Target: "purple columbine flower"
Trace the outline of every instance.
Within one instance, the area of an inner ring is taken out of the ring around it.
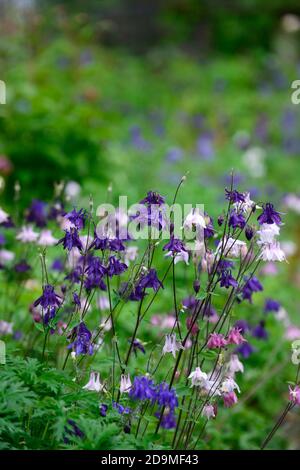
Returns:
[[[229,218],[229,226],[233,228],[234,229],[238,228],[242,229],[245,227],[246,223],[244,216],[240,213],[235,212],[237,211],[232,211]]]
[[[218,226],[222,227],[221,226],[223,225],[224,221],[225,220],[223,215],[220,215],[217,220]]]
[[[206,214],[205,213],[206,226],[204,229],[204,238],[207,239],[213,237],[215,232],[213,225],[213,219],[209,216]],[[208,219],[208,223],[207,221],[206,219]]]
[[[252,332],[252,336],[257,338],[260,339],[264,340],[268,339],[268,333],[265,328],[265,322],[261,320],[257,326],[253,328]]]
[[[164,288],[162,282],[158,279],[156,270],[152,267],[149,272],[141,278],[139,282],[139,286],[144,289],[148,288],[152,288],[154,291],[158,291],[160,288]]]
[[[76,228],[79,230],[84,228],[85,224],[86,217],[86,213],[83,208],[78,211],[76,211],[75,208],[70,212],[65,215],[65,216],[74,226]]]
[[[168,384],[164,382],[156,386],[155,400],[159,406],[164,407],[168,407],[172,412],[178,405],[178,400],[175,389],[172,388],[170,389]]]
[[[218,262],[217,267],[217,272],[220,273],[226,270],[230,269],[234,267],[234,263],[231,261],[224,259],[222,259]]]
[[[29,271],[30,269],[31,271],[31,266],[25,261],[27,260],[22,260],[14,266],[15,271],[18,273],[24,273]]]
[[[176,418],[173,412],[166,412],[168,413],[164,413],[162,418],[161,420],[160,427],[162,427],[164,429],[172,429],[176,428]],[[155,413],[156,417],[160,418],[160,412]]]
[[[243,299],[247,299],[251,304],[252,302],[252,294],[255,292],[263,291],[263,287],[259,281],[254,275],[247,280],[246,280],[245,284],[242,290],[242,297]]]
[[[222,287],[228,288],[232,287],[236,288],[238,287],[238,283],[235,278],[231,275],[231,270],[224,270],[223,272],[222,270],[221,276],[219,280],[221,288]]]
[[[99,412],[101,417],[106,417],[108,407],[109,406],[103,403],[99,405]]]
[[[90,246],[89,245],[89,250],[93,249],[98,250],[106,250],[108,247],[108,238],[99,238],[95,230],[94,233],[94,238]]]
[[[135,376],[133,384],[129,392],[129,397],[134,400],[144,401],[145,400],[152,400],[152,401],[156,399],[156,388],[152,380],[145,376]]]
[[[31,222],[36,224],[38,227],[42,227],[46,226],[47,222],[46,205],[43,201],[37,200],[33,200],[30,207],[29,207],[26,218],[27,222]]]
[[[140,201],[140,204],[144,204],[149,206],[154,205],[158,205],[160,206],[164,204],[165,202],[165,201],[164,197],[159,194],[159,193],[151,191],[149,191],[146,197]]]
[[[186,250],[182,241],[172,236],[169,242],[165,245],[164,244],[163,250],[166,251],[170,252],[173,254],[179,253],[182,251],[186,251]]]
[[[122,274],[123,272],[127,270],[128,266],[124,263],[119,260],[115,257],[110,255],[107,269],[107,273],[109,277],[113,277],[113,276]]]
[[[66,249],[70,251],[74,248],[78,248],[81,252],[83,249],[82,243],[79,237],[78,231],[76,228],[72,228],[69,230],[65,230],[65,236],[58,241],[57,245],[61,243],[63,244],[64,249]]]
[[[81,303],[79,295],[75,292],[73,294],[73,303],[80,308],[81,308]]]
[[[77,284],[81,282],[83,271],[81,266],[76,266],[65,278],[65,279],[70,281],[73,284]]]
[[[281,223],[281,218],[279,214],[274,208],[273,204],[269,203],[267,203],[263,205],[263,211],[262,213],[257,219],[260,225],[265,224],[271,224],[276,223],[274,224],[280,225]]]
[[[112,406],[117,410],[119,414],[129,414],[131,413],[131,409],[129,407],[125,407],[119,403],[115,402],[113,402]]]
[[[73,349],[77,355],[83,354],[87,354],[91,355],[93,354],[92,335],[91,333],[86,326],[84,322],[81,322],[80,324],[73,329],[73,335],[74,333],[76,339],[71,343],[67,346],[67,349]]]
[[[247,226],[245,230],[245,236],[248,241],[249,241],[253,238],[254,232],[252,227],[248,225]]]
[[[60,296],[59,295],[55,293],[54,288],[52,285],[45,285],[43,288],[43,294],[33,303],[34,307],[36,307],[40,304],[43,309],[46,309],[52,307],[56,308],[56,307],[60,306],[62,300]]]
[[[225,189],[226,199],[233,203],[245,202],[245,197],[244,193],[240,193],[239,191],[235,190],[229,190]]]
[[[137,356],[137,352],[140,351],[144,354],[145,354],[145,349],[141,342],[139,340],[135,339],[134,338],[133,343],[133,351],[135,355],[136,356]],[[130,340],[128,340],[129,343],[133,342]]]
[[[118,252],[123,251],[125,251],[126,247],[125,246],[121,240],[117,238],[114,239],[110,240],[109,240],[108,244],[110,251]]]
[[[52,270],[62,272],[64,270],[64,266],[63,262],[59,259],[58,258],[54,260],[51,266],[51,268]]]
[[[249,358],[252,353],[255,352],[255,348],[248,342],[246,342],[237,347],[235,351],[235,352],[239,354],[244,358],[246,359]]]
[[[278,312],[281,306],[280,303],[272,299],[266,299],[265,303],[264,310],[265,313],[274,312]]]
[[[235,327],[239,329],[242,334],[246,333],[250,328],[248,322],[246,320],[240,319],[242,320],[237,320],[234,325]]]

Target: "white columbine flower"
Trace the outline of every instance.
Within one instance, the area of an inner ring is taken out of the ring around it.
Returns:
[[[280,231],[280,229],[278,225],[274,223],[275,224],[263,224],[260,229],[257,233],[259,236],[258,245],[261,245],[273,243],[275,241],[275,237],[279,235]]]
[[[184,222],[183,227],[183,228],[187,229],[192,230],[196,228],[198,229],[201,228],[206,228],[206,224],[204,216],[201,213],[199,208],[194,208],[187,216]]]
[[[23,243],[30,243],[35,242],[38,238],[39,234],[33,230],[32,226],[23,226],[20,232],[16,235],[16,239],[22,242]]]
[[[245,202],[237,202],[233,204],[233,205],[236,210],[240,210],[245,213],[249,214],[253,208],[253,207],[258,208],[260,207],[258,206],[257,206],[255,202],[250,199],[250,193],[249,192],[245,193],[244,194]]]
[[[165,339],[165,343],[162,351],[163,355],[169,352],[170,354],[171,352],[175,359],[176,356],[176,352],[180,350],[180,349],[184,349],[184,346],[180,342],[176,340],[176,334],[174,333],[172,334],[167,334]]]
[[[130,390],[132,386],[132,385],[129,373],[128,375],[126,375],[122,374],[121,376],[120,389],[120,393],[128,393]]]
[[[191,379],[191,387],[195,386],[199,386],[202,387],[205,383],[207,381],[208,377],[206,373],[201,371],[200,367],[196,367],[196,369],[192,372],[191,373],[188,378]]]
[[[12,253],[14,252],[7,250],[4,249],[0,250],[0,263],[6,264],[4,263],[12,261],[15,257],[15,253]]]
[[[0,224],[1,224],[7,221],[9,216],[0,206]]]
[[[262,247],[262,251],[258,259],[262,259],[264,261],[277,261],[281,262],[286,260],[286,257],[284,252],[281,248],[279,242],[272,242],[274,243],[264,244]]]
[[[236,354],[232,354],[228,363],[227,366],[228,373],[233,376],[235,373],[240,372],[244,373],[244,366]]]
[[[37,243],[42,246],[54,246],[58,241],[59,240],[54,237],[53,236],[51,230],[46,230],[46,229],[41,231],[40,236]]]
[[[95,372],[91,372],[90,375],[90,377],[88,383],[82,388],[86,390],[99,392],[103,390],[104,386],[100,381],[100,374]]]
[[[222,382],[220,388],[221,392],[226,393],[230,393],[234,391],[236,389],[240,394],[240,389],[238,385],[233,379],[234,378],[229,377]]]

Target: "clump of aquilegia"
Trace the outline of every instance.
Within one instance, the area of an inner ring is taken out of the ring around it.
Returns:
[[[181,222],[179,231],[175,232],[173,215],[167,209],[165,196],[151,190],[140,200],[137,211],[129,216],[119,208],[112,214],[100,216],[100,221],[94,216],[92,202],[89,209],[66,207],[63,196],[50,205],[36,199],[25,213],[25,219],[19,228],[15,226],[13,217],[0,208],[1,244],[1,267],[4,274],[13,268],[17,282],[32,286],[33,253],[39,251],[42,283],[28,308],[32,321],[39,329],[41,357],[70,372],[85,392],[99,394],[99,417],[104,418],[112,414],[117,416],[125,432],[140,436],[155,433],[176,449],[193,449],[199,445],[208,421],[217,420],[220,407],[229,410],[238,403],[240,394],[239,377],[246,368],[243,360],[256,351],[250,337],[266,340],[268,336],[263,319],[258,325],[250,325],[243,317],[242,303],[253,303],[257,294],[263,291],[258,269],[263,262],[282,262],[286,258],[279,242],[281,215],[270,202],[259,206],[250,198],[250,194],[232,187],[225,191],[224,204],[225,210],[216,215],[216,224],[210,215],[194,208]],[[18,255],[5,246],[6,238],[3,232],[10,231],[20,247]],[[161,295],[172,305],[170,313],[157,315],[157,301]],[[1,321],[1,335],[13,334],[12,311],[10,317]],[[134,240],[132,225],[149,233],[147,241]],[[289,400],[294,405],[300,403],[299,385],[289,389]],[[279,310],[280,305],[268,298],[265,308],[266,312]],[[184,267],[185,272],[184,297],[178,274]],[[185,229],[195,237],[192,245],[185,239]],[[182,179],[171,202],[175,203]]]

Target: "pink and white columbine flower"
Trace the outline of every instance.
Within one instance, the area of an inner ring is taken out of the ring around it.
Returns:
[[[16,239],[22,242],[23,243],[30,243],[34,242],[38,239],[39,235],[38,233],[33,230],[32,226],[23,226],[20,232],[16,235]]]
[[[238,399],[234,391],[228,393],[224,393],[222,397],[223,397],[224,405],[224,406],[228,408],[234,406],[238,401]]]
[[[250,199],[250,193],[248,192],[246,193],[244,193],[244,202],[237,202],[233,204],[233,207],[237,210],[239,210],[245,213],[250,214],[253,208],[259,208],[259,206],[257,206],[255,202]]]
[[[257,242],[258,245],[273,244],[271,243],[275,242],[275,237],[279,235],[280,231],[280,229],[278,225],[274,223],[272,224],[262,224],[259,231],[257,231],[258,236],[259,234],[259,239]]]
[[[121,374],[120,388],[120,392],[121,394],[129,392],[132,386],[132,385],[129,373],[128,375]]]
[[[228,344],[232,344],[239,345],[247,341],[241,334],[241,330],[239,328],[233,327],[229,332],[227,338],[227,342]]]
[[[170,251],[165,254],[166,257],[173,256],[174,256],[174,264],[176,265],[178,262],[183,261],[188,265],[189,263],[189,254],[187,251],[183,250],[181,250],[181,251],[175,254],[175,255]]]
[[[227,365],[227,369],[228,373],[230,376],[234,376],[236,372],[244,372],[244,366],[240,360],[239,361],[238,355],[234,354],[232,354],[229,361]]]
[[[196,369],[192,372],[191,373],[188,378],[191,379],[191,387],[195,386],[198,387],[202,387],[205,383],[207,381],[208,377],[206,373],[201,371],[200,367],[196,367]]]
[[[201,415],[209,420],[209,419],[214,418],[216,417],[217,411],[216,406],[214,406],[210,404],[206,404],[203,408]]]
[[[220,389],[223,394],[225,393],[225,394],[233,392],[236,390],[240,393],[240,389],[238,385],[234,380],[232,377],[227,377],[221,384]]]
[[[54,246],[58,241],[59,240],[54,237],[53,236],[51,230],[46,230],[46,229],[41,231],[40,236],[37,242],[38,245],[45,246]]]
[[[91,372],[90,375],[90,377],[88,383],[82,388],[86,390],[99,392],[103,390],[104,386],[100,381],[100,374],[95,372]]]
[[[185,229],[191,230],[196,229],[206,228],[206,224],[204,216],[201,213],[199,208],[194,208],[187,216],[184,222],[183,227]]]
[[[278,262],[286,261],[286,257],[284,252],[281,248],[279,242],[274,242],[272,243],[263,245],[261,254],[260,255],[258,259],[262,259],[264,261],[280,261]]]
[[[240,258],[240,257],[244,258],[246,255],[248,250],[246,242],[240,240],[236,240],[230,237],[229,237],[224,240],[225,241],[221,240],[219,243],[216,250],[216,254],[220,253],[222,249],[223,248],[224,248],[225,254],[230,257],[236,258]]]
[[[7,214],[0,206],[0,224],[5,223],[3,222],[7,222],[9,215],[10,214]]]
[[[289,400],[293,403],[297,405],[300,405],[300,388],[297,384],[293,389],[290,385],[289,388]]]
[[[210,335],[207,343],[207,347],[210,349],[221,348],[226,346],[227,344],[227,342],[223,335],[224,334],[213,333],[211,334]]]
[[[176,334],[174,333],[172,334],[167,334],[165,339],[165,343],[162,351],[163,355],[169,352],[170,354],[171,352],[175,359],[176,356],[176,352],[180,350],[180,349],[184,349],[184,346],[180,342],[176,340]]]

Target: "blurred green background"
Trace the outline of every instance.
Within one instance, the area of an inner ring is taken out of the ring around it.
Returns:
[[[282,238],[294,246],[288,265],[280,265],[278,274],[264,279],[265,297],[274,297],[282,303],[295,323],[299,325],[300,243],[299,203],[287,206],[284,202],[287,194],[300,195],[300,106],[291,103],[291,83],[300,77],[300,5],[298,0],[241,0],[237,1],[181,0],[111,0],[59,1],[1,0],[0,5],[0,79],[6,83],[7,103],[0,106],[0,170],[1,206],[8,207],[14,205],[14,187],[17,180],[21,186],[20,206],[27,207],[32,197],[51,200],[54,182],[75,182],[80,184],[82,203],[92,194],[96,204],[106,198],[108,185],[112,185],[114,201],[121,194],[129,195],[129,204],[140,200],[148,189],[157,190],[171,200],[180,178],[190,172],[178,200],[187,203],[204,203],[208,213],[216,219],[223,207],[224,187],[229,185],[232,168],[239,190],[250,190],[254,201],[270,200],[285,213]],[[215,448],[249,448],[265,435],[273,417],[281,410],[286,391],[286,380],[293,380],[294,366],[284,366],[289,353],[287,345],[280,347],[282,330],[270,319],[271,341],[260,346],[261,354],[251,359],[245,387],[254,393],[243,398],[248,403],[210,429]],[[279,436],[274,445],[298,447],[299,422],[292,417],[288,424],[293,436],[288,444],[283,444]],[[284,365],[256,390],[257,381],[267,376],[270,369],[276,370],[277,362]],[[254,316],[262,315],[263,297],[257,307],[251,306]]]

